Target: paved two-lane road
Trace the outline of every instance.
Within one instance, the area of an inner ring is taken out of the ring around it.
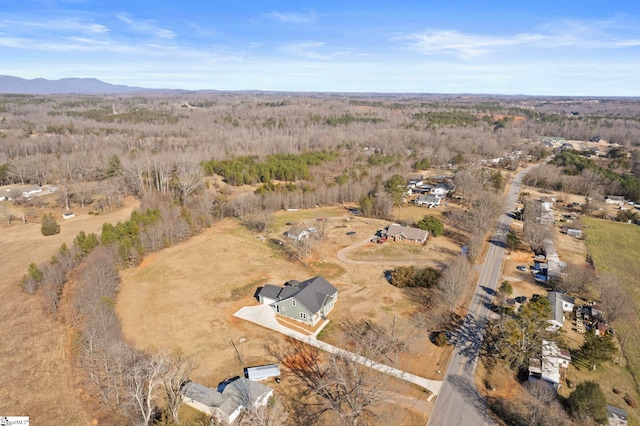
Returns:
[[[506,214],[513,211],[523,177],[531,168],[522,171],[515,176],[505,202],[505,214],[501,215],[486,258],[464,323],[459,332],[454,353],[446,373],[445,379],[428,424],[430,426],[453,426],[460,425],[469,426],[494,424],[489,415],[485,400],[478,392],[473,380],[476,365],[482,343],[484,330],[488,321],[493,294],[500,276],[507,233],[512,219]]]

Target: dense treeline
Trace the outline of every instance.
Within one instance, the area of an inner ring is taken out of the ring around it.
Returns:
[[[322,150],[295,155],[291,154],[275,154],[266,156],[263,160],[253,157],[238,157],[227,160],[212,160],[204,163],[205,172],[209,175],[217,174],[223,177],[227,183],[236,186],[246,184],[267,183],[273,179],[291,182],[298,180],[308,180],[312,179],[309,166],[319,165],[324,162],[334,160],[339,152]]]
[[[101,234],[80,232],[75,238],[71,247],[63,244],[56,255],[49,260],[38,265],[32,264],[23,279],[21,285],[26,292],[31,293],[44,289],[46,296],[46,309],[52,312],[56,312],[64,286],[71,272],[98,246],[108,247],[113,251],[114,259],[119,267],[132,266],[136,265],[143,259],[144,255],[170,246],[186,239],[210,225],[213,219],[213,210],[203,211],[200,205],[195,203],[189,208],[177,205],[170,200],[159,197],[147,197],[143,200],[141,210],[133,212],[130,219],[113,225],[108,223],[103,224]]]
[[[456,110],[458,111],[417,112],[410,116],[413,120],[424,121],[430,126],[466,126],[474,124],[478,122],[479,118],[465,111]]]
[[[622,195],[626,198],[633,201],[640,201],[640,180],[636,174],[622,171],[615,171],[605,167],[577,153],[565,151],[557,155],[551,163],[542,165],[530,171],[523,181],[526,185],[582,195],[598,201],[603,201],[605,195]]]
[[[329,126],[335,127],[341,125],[347,125],[353,123],[371,123],[375,124],[383,122],[384,120],[378,117],[358,116],[351,115],[350,113],[346,113],[338,117],[333,116],[327,117],[321,117],[316,115],[310,116],[310,123],[323,123]]]
[[[616,182],[619,187],[618,193],[613,195],[622,195],[627,199],[635,201],[640,201],[640,179],[632,174],[622,174],[603,167],[597,164],[592,160],[576,152],[564,151],[554,157],[551,163],[563,168],[564,173],[570,175],[579,175],[585,170],[589,170],[601,176],[603,181],[607,181]]]
[[[183,116],[175,115],[170,111],[155,111],[144,108],[136,108],[126,112],[117,113],[108,107],[101,109],[95,109],[84,111],[52,111],[47,114],[51,116],[61,116],[81,118],[85,118],[99,122],[112,123],[125,123],[138,124],[142,123],[159,124],[176,124]],[[73,134],[73,128],[66,128]]]
[[[572,117],[522,108],[518,102],[499,102],[487,99],[435,99],[431,102],[398,96],[383,100],[349,99],[327,96],[322,97],[290,96],[286,98],[267,94],[257,96],[185,94],[178,96],[122,96],[114,98],[95,96],[0,96],[3,115],[0,124],[0,183],[33,183],[66,181],[85,182],[91,177],[99,179],[109,157],[117,154],[126,170],[142,171],[148,181],[167,181],[157,169],[168,162],[167,157],[191,155],[202,161],[206,159],[223,160],[236,157],[251,156],[261,159],[270,154],[300,154],[325,150],[330,152],[347,145],[352,151],[365,148],[401,157],[399,165],[414,164],[419,159],[429,158],[433,167],[449,163],[460,153],[468,163],[496,157],[506,150],[522,147],[523,138],[551,135],[587,139],[593,136],[595,126],[600,137],[628,146],[636,144],[639,122],[621,117]],[[91,173],[71,179],[65,171],[77,163]],[[526,118],[527,110],[531,118],[523,121],[495,118],[486,114],[518,114]],[[254,174],[248,181],[258,181]]]
[[[98,403],[93,407],[94,415],[103,422],[125,424],[149,424],[152,418],[159,418],[161,405],[165,416],[177,422],[180,402],[179,391],[182,384],[188,379],[193,366],[185,358],[161,353],[148,354],[134,349],[127,344],[121,334],[120,321],[115,310],[115,302],[120,280],[118,272],[120,268],[138,264],[146,254],[184,240],[210,224],[213,217],[200,209],[195,202],[188,208],[157,196],[144,198],[140,211],[133,212],[130,219],[113,225],[104,223],[101,234],[79,232],[70,248],[64,243],[51,259],[38,265],[31,263],[21,285],[27,293],[42,293],[45,309],[55,315],[69,327],[74,334],[73,361],[81,371],[81,379]],[[68,307],[62,317],[59,313],[64,293],[69,294]]]

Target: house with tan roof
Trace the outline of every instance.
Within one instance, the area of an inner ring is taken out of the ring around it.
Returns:
[[[428,231],[422,230],[418,228],[408,227],[393,223],[387,229],[385,235],[388,240],[399,241],[404,241],[418,243],[426,243],[428,236]]]

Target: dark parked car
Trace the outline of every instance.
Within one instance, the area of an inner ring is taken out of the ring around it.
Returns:
[[[527,269],[526,265],[520,265],[515,268],[521,271],[526,271]]]
[[[525,296],[519,296],[515,298],[515,301],[521,304],[525,303],[527,301],[527,297]]]

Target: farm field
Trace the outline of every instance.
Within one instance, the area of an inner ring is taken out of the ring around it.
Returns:
[[[42,310],[42,298],[23,293],[18,284],[31,261],[38,263],[51,257],[63,243],[71,244],[79,231],[98,232],[104,222],[116,222],[128,219],[131,213],[140,203],[129,197],[122,208],[97,215],[88,215],[89,208],[74,210],[76,217],[66,221],[59,219],[61,230],[59,234],[46,237],[42,236],[39,222],[23,224],[19,219],[9,226],[4,221],[0,227],[0,292],[2,299],[0,310],[3,319],[0,337],[3,343],[0,348],[0,374],[2,381],[0,388],[0,412],[4,415],[27,415],[36,424],[86,425],[90,422],[82,408],[83,390],[75,387],[70,372],[69,361],[65,345],[67,337],[64,326]]]
[[[282,341],[278,334],[231,316],[242,306],[258,304],[253,296],[257,288],[267,283],[280,285],[291,279],[304,279],[321,274],[339,289],[340,295],[335,309],[329,316],[330,322],[319,338],[339,345],[339,324],[346,319],[365,319],[376,323],[397,324],[399,333],[407,334],[407,352],[398,356],[398,363],[401,368],[425,377],[439,379],[438,369],[447,361],[449,350],[436,347],[429,341],[426,333],[418,334],[409,321],[409,316],[417,307],[404,291],[391,286],[384,278],[385,267],[374,262],[363,264],[342,264],[336,257],[337,251],[372,235],[388,222],[354,216],[347,210],[335,207],[276,213],[273,221],[275,230],[264,242],[234,220],[224,219],[192,239],[146,258],[140,266],[122,272],[122,282],[116,309],[121,319],[124,337],[138,349],[177,351],[195,360],[198,366],[193,379],[213,387],[224,378],[242,374],[242,367],[273,361],[264,346],[274,339]],[[304,263],[291,260],[267,240],[280,235],[289,227],[287,223],[306,221],[310,224],[318,217],[329,218],[329,226],[322,241],[315,242],[312,256]],[[405,250],[405,259],[415,261],[425,257],[422,252],[413,253],[412,249],[419,246],[396,244]],[[397,385],[403,395],[416,396],[414,392]]]
[[[633,300],[636,314],[640,305],[640,290],[637,285],[640,274],[640,247],[638,243],[640,239],[640,226],[629,224],[588,218],[583,221],[587,225],[586,241],[589,252],[599,273],[607,272],[617,277],[624,286],[628,296]],[[625,351],[629,369],[635,378],[640,377],[640,321],[636,318],[621,321],[616,327],[619,339],[623,339],[628,334]],[[640,410],[636,409],[634,413],[635,424],[640,424]],[[636,383],[634,394],[637,402],[640,396]]]

